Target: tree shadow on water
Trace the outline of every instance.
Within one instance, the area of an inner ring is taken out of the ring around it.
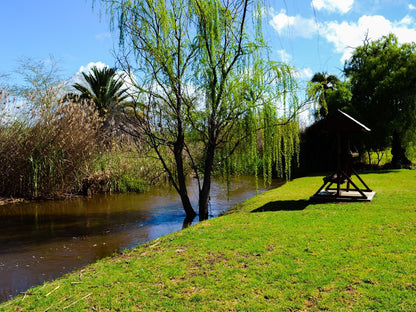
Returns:
[[[267,203],[261,207],[258,208],[250,212],[254,213],[258,212],[275,211],[296,211],[303,210],[309,205],[313,203],[309,200],[284,200],[280,201],[275,201]]]

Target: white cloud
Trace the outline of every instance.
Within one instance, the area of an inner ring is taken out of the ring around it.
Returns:
[[[70,79],[70,85],[72,85],[76,83],[84,83],[85,81],[83,77],[82,73],[86,73],[90,72],[91,68],[95,66],[99,69],[101,69],[109,65],[107,65],[101,62],[91,62],[86,65],[88,66],[81,66],[77,73]]]
[[[342,54],[340,61],[343,62],[350,58],[355,48],[362,45],[367,34],[369,41],[377,40],[386,35],[392,33],[396,35],[400,43],[414,42],[416,37],[416,24],[414,20],[411,16],[407,15],[398,21],[391,21],[380,15],[369,16],[365,15],[360,17],[357,22],[345,21],[333,21],[317,23],[314,19],[307,19],[300,16],[289,16],[282,10],[279,14],[274,15],[270,23],[279,34],[294,37],[300,37],[309,39],[318,34],[334,45],[334,52]]]
[[[80,74],[82,72],[89,72],[94,66],[98,68],[99,69],[101,69],[109,65],[107,65],[99,61],[100,62],[92,62],[88,63],[88,65],[84,67],[85,66],[81,66],[78,72]]]
[[[414,4],[409,4],[408,7],[410,10],[416,10],[416,6],[412,5]]]
[[[86,66],[81,66],[79,70],[72,78],[70,82],[70,86],[76,83],[86,84],[83,76],[82,73],[88,73],[90,72],[92,67],[96,66],[98,69],[102,69],[105,67],[109,67],[111,66],[105,64],[102,62],[91,62]],[[123,88],[129,89],[130,90],[134,90],[134,86],[136,85],[136,79],[134,75],[129,75],[123,71],[116,71],[116,76],[120,78],[123,78],[124,82]]]
[[[338,12],[342,14],[344,14],[351,10],[352,6],[353,6],[354,0],[312,0],[311,5],[317,10],[326,10],[330,12]]]
[[[312,78],[313,74],[313,72],[311,68],[307,67],[308,68],[303,68],[296,71],[295,76],[297,78],[303,80],[310,80]]]
[[[112,37],[111,33],[109,32],[104,32],[99,34],[98,34],[94,37],[99,40],[104,40]]]
[[[288,63],[290,60],[291,62],[292,56],[283,49],[282,50],[278,50],[276,51],[279,56],[280,56],[280,60],[285,63]]]
[[[357,23],[349,22],[329,22],[324,25],[325,29],[323,32],[324,37],[335,46],[335,51],[342,54],[341,60],[342,62],[348,59],[352,54],[354,49],[362,44],[367,34],[369,41],[377,40],[386,35],[393,33],[397,36],[400,43],[411,42],[416,38],[416,30],[408,27],[413,24],[413,19],[409,16],[405,16],[401,21],[391,22],[384,17],[379,15],[374,16],[362,16]]]
[[[399,26],[405,26],[403,27],[412,26],[414,23],[414,21],[412,17],[408,15],[406,15],[403,19],[396,23],[398,27]]]
[[[270,21],[270,25],[280,34],[285,34],[291,36],[297,36],[305,38],[311,38],[317,31],[318,27],[318,23],[311,19],[307,19],[300,16],[299,15],[295,16],[288,16],[285,11],[286,10],[281,10],[278,14],[273,16],[272,20]]]

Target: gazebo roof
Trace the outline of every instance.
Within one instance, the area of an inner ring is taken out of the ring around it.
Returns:
[[[337,132],[345,132],[349,133],[356,132],[370,132],[371,130],[367,127],[353,118],[347,114],[338,109],[335,113],[331,115],[319,122],[319,128],[323,130],[327,130]]]

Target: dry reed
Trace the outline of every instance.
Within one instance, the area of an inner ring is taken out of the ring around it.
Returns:
[[[90,109],[87,105],[60,100],[58,91],[51,90],[54,94],[48,94],[49,101],[45,102],[39,99],[40,95],[35,93],[25,96],[24,107],[19,109],[16,100],[12,98],[5,91],[0,92],[0,194],[6,196],[32,198],[52,198],[61,196],[80,188],[82,178],[85,174],[86,163],[93,157],[100,126],[100,121],[97,114]],[[19,112],[11,115],[10,110]]]

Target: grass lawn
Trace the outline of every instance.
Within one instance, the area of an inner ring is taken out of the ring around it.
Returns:
[[[362,174],[363,178],[377,193],[372,203],[352,203],[312,204],[308,199],[320,186],[323,177],[309,177],[297,179],[279,188],[254,197],[237,206],[231,214],[200,223],[185,230],[158,239],[113,257],[104,259],[59,279],[28,291],[24,294],[0,305],[0,310],[11,311],[177,311],[410,311],[416,311],[416,170],[400,170],[380,173]]]

